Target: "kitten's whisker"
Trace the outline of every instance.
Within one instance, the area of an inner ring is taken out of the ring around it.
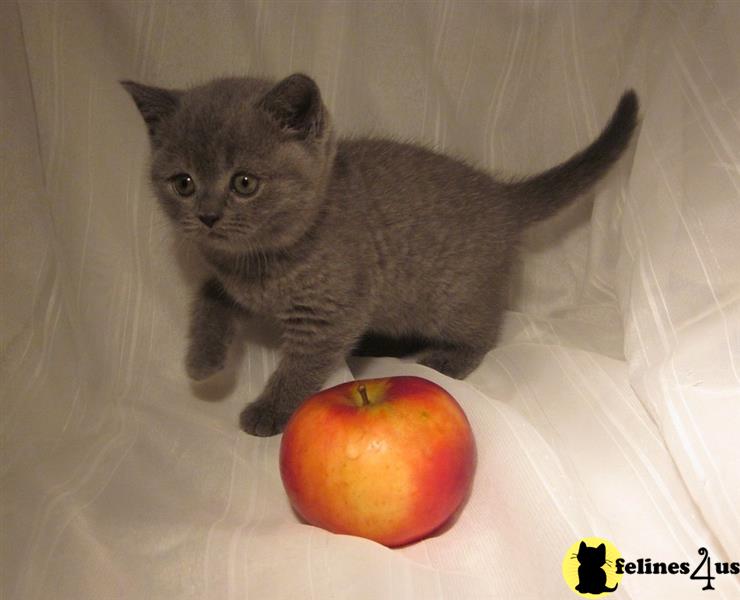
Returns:
[[[265,265],[265,270],[266,272],[269,268],[269,264],[270,260],[268,254],[265,252],[263,252],[264,259]]]

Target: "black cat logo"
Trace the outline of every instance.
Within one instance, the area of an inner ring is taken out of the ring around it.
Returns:
[[[580,593],[601,594],[607,592],[612,592],[617,589],[618,583],[612,588],[606,587],[607,575],[602,567],[607,563],[606,554],[606,547],[603,542],[597,547],[586,546],[585,542],[581,541],[576,557],[579,562],[578,573],[579,582],[574,588]]]
[[[601,538],[591,537],[580,540],[570,547],[563,561],[563,577],[570,588],[576,593],[589,597],[615,592],[622,576],[615,571],[615,561],[621,557],[619,552],[611,542]]]

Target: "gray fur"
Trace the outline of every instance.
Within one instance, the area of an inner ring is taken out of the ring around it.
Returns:
[[[537,176],[517,181],[500,181],[464,163],[419,146],[378,139],[335,139],[329,115],[314,81],[303,75],[293,75],[276,84],[253,78],[220,79],[177,93],[123,81],[147,123],[152,148],[151,179],[158,199],[183,236],[195,242],[212,271],[193,306],[186,370],[197,381],[222,369],[239,311],[276,316],[283,326],[282,360],[260,396],[241,413],[241,427],[249,433],[264,436],[278,433],[301,401],[319,388],[333,370],[367,332],[393,337],[414,336],[429,341],[420,362],[458,379],[467,376],[494,345],[504,307],[510,270],[523,227],[555,213],[603,176],[626,148],[637,120],[638,102],[633,91],[626,92],[606,129],[592,145],[564,163]],[[253,197],[241,198],[228,185],[236,171],[259,177],[260,185]],[[168,179],[179,173],[189,173],[196,186],[192,197],[179,197]]]

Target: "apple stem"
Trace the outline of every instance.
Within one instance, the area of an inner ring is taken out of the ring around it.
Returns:
[[[368,397],[366,388],[364,384],[361,384],[358,388],[358,390],[361,396],[363,402],[363,406],[366,406],[370,404],[369,398]]]

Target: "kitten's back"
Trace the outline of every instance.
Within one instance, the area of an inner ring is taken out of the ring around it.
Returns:
[[[536,175],[511,181],[499,181],[486,172],[422,146],[383,139],[350,139],[339,141],[336,172],[352,169],[358,190],[374,209],[387,216],[387,220],[416,219],[420,227],[430,227],[437,223],[444,224],[446,230],[458,223],[472,229],[496,226],[500,234],[508,237],[509,230],[516,231],[527,225],[551,216],[591,187],[605,175],[626,149],[638,122],[639,103],[635,91],[629,90],[622,97],[609,122],[594,142],[562,163]],[[429,215],[431,219],[423,220],[423,215]]]

